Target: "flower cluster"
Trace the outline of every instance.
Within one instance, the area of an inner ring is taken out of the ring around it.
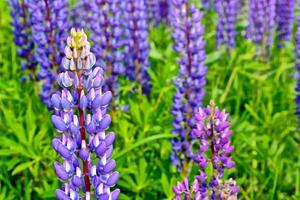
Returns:
[[[63,52],[64,46],[63,41],[67,38],[66,30],[70,30],[67,22],[68,16],[68,0],[56,1],[51,1],[47,0],[43,1],[37,0],[28,0],[28,8],[30,16],[31,20],[32,38],[35,44],[35,51],[34,51],[36,59],[41,68],[38,74],[38,78],[44,81],[43,85],[43,89],[40,95],[42,102],[46,104],[49,107],[51,107],[50,99],[51,95],[55,90],[55,86],[53,83],[60,68],[59,64],[63,56],[61,52]]]
[[[182,195],[184,195],[186,199],[190,199],[193,195],[195,200],[202,199],[207,199],[208,195],[212,199],[233,199],[237,199],[237,195],[239,188],[233,180],[231,179],[222,183],[222,179],[224,174],[224,169],[229,169],[233,167],[234,163],[229,155],[233,150],[234,148],[231,144],[229,139],[232,133],[229,129],[230,123],[227,121],[229,116],[225,111],[220,111],[212,101],[206,109],[199,108],[195,115],[196,121],[196,127],[191,134],[199,140],[199,148],[196,155],[193,158],[194,162],[198,164],[199,168],[199,175],[196,176],[191,188],[189,186],[189,182],[187,178],[182,182],[172,188],[175,194],[174,200],[180,200]],[[205,171],[209,164],[211,163],[213,171],[210,181]]]
[[[203,98],[205,94],[203,88],[206,84],[205,76],[206,74],[207,68],[204,63],[206,56],[204,48],[206,43],[203,39],[204,28],[201,23],[202,18],[202,14],[193,4],[189,4],[187,0],[173,0],[172,9],[172,15],[173,37],[175,41],[174,49],[180,56],[178,61],[179,69],[179,73],[174,82],[177,88],[173,100],[173,104],[171,112],[174,116],[172,134],[179,136],[171,140],[173,147],[173,154],[171,155],[171,159],[174,165],[181,171],[181,170],[185,171],[184,166],[188,161],[191,156],[191,152],[190,148],[193,138],[190,137],[190,131],[194,128],[195,122],[193,113],[201,106]]]
[[[298,22],[295,40],[295,44],[296,58],[296,62],[297,78],[296,93],[296,100],[295,98],[296,108],[295,113],[298,117],[299,120],[300,118],[300,16],[299,14],[297,22],[298,20]],[[299,128],[298,126],[297,128]]]
[[[35,56],[33,53],[34,46],[34,42],[32,41],[32,37],[30,25],[31,22],[28,15],[28,7],[27,3],[23,0],[11,0],[8,2],[12,9],[10,14],[13,16],[11,24],[14,28],[13,32],[15,37],[14,40],[15,44],[17,45],[18,49],[17,55],[21,57],[22,59],[21,69],[26,69],[31,70],[33,74],[31,75],[34,75],[37,64],[36,61]]]
[[[144,0],[134,1],[136,0],[125,0],[121,2],[124,11],[123,20],[125,25],[124,36],[126,45],[124,49],[124,53],[125,55],[124,59],[126,66],[126,71],[125,76],[130,80],[134,80],[138,81],[141,85],[144,94],[148,94],[151,89],[150,79],[149,75],[147,71],[149,67],[149,53],[150,49],[148,40],[148,36],[149,26],[147,14],[147,8]]]
[[[93,5],[95,0],[78,0],[74,5],[72,8],[72,10],[70,13],[70,17],[72,21],[72,26],[78,28],[90,29],[92,19],[93,11],[92,7]]]
[[[151,23],[155,25],[153,26],[157,26],[163,21],[167,22],[166,21],[168,14],[168,8],[169,10],[168,3],[169,3],[168,0],[149,0],[144,3],[146,3],[148,18],[149,23]]]
[[[91,17],[91,32],[92,40],[94,43],[93,51],[95,52],[98,59],[97,65],[101,66],[106,72],[106,78],[104,90],[107,91],[109,90],[113,92],[116,97],[118,94],[118,81],[119,75],[124,73],[125,69],[123,63],[124,56],[122,50],[124,43],[123,36],[122,38],[123,30],[123,26],[121,26],[122,13],[121,8],[121,0],[101,0],[97,1],[91,2],[91,6],[93,14]]]
[[[225,45],[229,48],[231,48],[235,47],[235,41],[236,31],[235,29],[238,11],[239,7],[239,3],[238,0],[225,0],[223,1],[216,1],[215,6],[216,10],[218,14],[218,18],[216,32],[216,42],[217,46],[220,45]]]
[[[103,70],[99,67],[93,67],[96,62],[95,55],[90,52],[90,45],[85,34],[82,30],[78,31],[72,28],[71,35],[67,39],[67,45],[65,48],[65,56],[61,62],[66,72],[61,72],[58,76],[57,80],[61,90],[52,95],[51,102],[55,111],[52,116],[52,122],[57,131],[63,134],[55,138],[52,143],[55,151],[62,156],[63,164],[56,162],[54,164],[55,171],[60,180],[64,182],[61,189],[56,190],[56,195],[59,200],[71,199],[74,200],[81,199],[82,192],[85,200],[90,200],[93,192],[97,199],[108,199],[117,200],[120,192],[117,188],[114,192],[109,189],[116,184],[119,177],[119,173],[113,171],[116,166],[116,162],[111,159],[115,134],[111,132],[108,134],[105,133],[109,127],[111,120],[110,116],[105,113],[112,98],[112,93],[108,91],[104,93],[102,90],[104,83]],[[91,156],[93,152],[96,156]]]
[[[295,0],[282,0],[276,2],[276,20],[277,24],[279,41],[289,41],[291,40],[294,15],[295,6],[296,2]]]
[[[263,51],[271,45],[273,41],[273,37],[275,28],[275,24],[276,4],[276,0],[251,0],[249,1],[249,5],[248,22],[249,24],[247,28],[246,38],[250,39],[254,42],[261,45],[263,49],[261,50]]]

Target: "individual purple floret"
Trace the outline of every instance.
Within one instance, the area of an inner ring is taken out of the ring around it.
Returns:
[[[44,81],[42,91],[40,95],[42,102],[46,104],[50,109],[51,105],[50,98],[52,93],[55,91],[55,87],[53,83],[57,74],[60,69],[60,65],[63,54],[64,46],[63,41],[65,41],[67,36],[66,30],[69,30],[68,19],[68,1],[66,0],[57,1],[43,0],[28,0],[27,2],[29,14],[30,14],[31,22],[32,40],[35,44],[34,55],[37,61],[41,68],[38,74],[38,78]]]
[[[10,13],[12,17],[12,20],[11,25],[13,26],[14,40],[14,41],[18,48],[18,52],[17,53],[22,59],[21,69],[23,70],[27,69],[31,71],[31,76],[35,76],[35,70],[37,65],[36,61],[35,56],[33,53],[34,47],[34,43],[32,40],[32,35],[30,26],[31,22],[28,15],[28,7],[27,2],[24,1],[26,0],[12,0],[8,1],[8,3],[11,7],[12,8]]]
[[[119,76],[124,73],[125,70],[123,62],[124,58],[123,51],[124,41],[122,35],[124,31],[122,19],[121,0],[97,0],[99,1],[90,2],[93,14],[91,17],[91,37],[93,41],[94,45],[93,49],[98,59],[97,65],[101,66],[106,72],[105,79],[106,77],[104,92],[109,90],[113,92],[114,96],[118,96],[119,80]]]
[[[60,180],[64,183],[60,189],[56,190],[56,196],[58,200],[73,199],[71,200],[80,199],[91,200],[93,195],[98,199],[106,199],[117,200],[120,192],[119,188],[111,192],[111,187],[114,187],[117,182],[119,177],[119,173],[114,171],[117,163],[111,159],[115,134],[111,132],[107,134],[105,133],[111,122],[111,118],[106,112],[113,95],[110,91],[104,92],[102,89],[104,85],[103,69],[99,67],[94,67],[96,62],[95,55],[90,50],[90,46],[85,33],[81,30],[71,29],[71,35],[67,39],[67,45],[65,48],[65,56],[62,61],[62,65],[65,69],[65,72],[61,72],[58,76],[57,80],[61,90],[52,95],[51,102],[55,111],[52,117],[52,122],[56,130],[63,135],[54,138],[52,142],[54,150],[61,155],[63,163],[55,162],[54,165],[55,171]]]
[[[221,45],[225,45],[229,48],[233,48],[235,47],[236,25],[237,16],[239,7],[238,0],[225,0],[223,1],[217,0],[215,4],[215,8],[218,14],[218,18],[216,32],[216,42],[217,46]]]
[[[140,1],[132,0],[123,0],[122,4],[124,11],[123,21],[125,26],[124,34],[126,47],[124,49],[124,60],[126,65],[126,69],[125,73],[126,77],[130,80],[135,80],[140,83],[144,94],[148,94],[151,89],[150,79],[149,75],[147,71],[149,67],[149,53],[150,49],[148,39],[148,32],[149,26],[147,14],[147,10],[145,0],[138,0]]]
[[[229,169],[233,167],[234,163],[229,155],[234,149],[229,140],[232,133],[229,129],[230,123],[227,121],[229,116],[225,111],[220,111],[215,105],[212,100],[210,104],[206,109],[199,108],[195,115],[196,123],[196,127],[191,134],[199,140],[199,148],[196,154],[193,158],[194,162],[199,165],[199,175],[197,175],[191,187],[189,187],[189,180],[186,178],[183,183],[178,183],[178,185],[173,187],[173,189],[175,196],[174,200],[186,199],[193,199],[197,200],[208,199],[222,199],[220,200],[237,199],[239,189],[234,180],[230,179],[224,182],[222,180],[224,173],[224,169]],[[206,169],[208,165],[212,165],[213,171],[210,178],[206,173]]]
[[[292,36],[292,32],[294,15],[296,1],[294,0],[281,0],[276,2],[276,19],[278,31],[279,42],[286,41],[290,41]]]
[[[249,3],[248,24],[249,23],[246,33],[246,38],[247,38],[260,45],[261,47],[262,54],[266,54],[266,49],[272,44],[275,27],[275,16],[276,0],[250,0]]]
[[[190,137],[190,131],[195,127],[194,113],[202,104],[202,100],[205,94],[203,88],[206,84],[205,76],[207,69],[204,62],[206,57],[205,50],[204,51],[205,43],[203,39],[204,26],[201,24],[202,14],[193,4],[189,4],[187,0],[173,0],[172,9],[172,15],[173,37],[175,41],[174,49],[178,53],[180,57],[178,61],[179,69],[178,75],[175,79],[174,83],[176,86],[176,92],[173,98],[173,106],[171,112],[174,116],[173,125],[173,129],[171,133],[176,135],[177,137],[171,140],[173,147],[173,154],[170,156],[172,161],[179,171],[183,171],[183,173],[187,173],[189,160],[192,155],[191,149],[190,149],[193,138]]]

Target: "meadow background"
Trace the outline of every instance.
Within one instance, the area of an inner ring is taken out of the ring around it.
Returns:
[[[294,102],[296,78],[294,42],[286,43],[284,48],[278,49],[276,40],[270,51],[271,55],[268,61],[262,61],[256,57],[256,48],[254,44],[248,41],[243,37],[245,28],[247,24],[246,17],[241,14],[238,25],[237,47],[230,52],[225,49],[215,49],[215,36],[216,14],[212,11],[206,11],[203,20],[205,31],[208,73],[206,78],[208,83],[205,89],[207,93],[203,104],[207,105],[210,99],[214,99],[217,105],[230,113],[233,133],[232,141],[235,147],[233,154],[233,159],[236,163],[236,167],[226,172],[225,177],[233,177],[240,187],[239,199],[300,199],[300,171],[299,134],[296,130],[297,119],[294,114],[295,106]],[[121,105],[129,105],[130,109],[126,112],[118,111],[112,114],[113,127],[109,128],[117,134],[115,145],[113,158],[117,161],[117,169],[120,173],[120,179],[117,186],[121,189],[121,200],[134,199],[169,199],[173,198],[172,185],[182,179],[170,162],[171,144],[169,143],[172,117],[170,110],[175,89],[172,83],[172,79],[177,73],[176,55],[172,49],[173,41],[171,37],[171,30],[165,25],[150,28],[150,39],[151,49],[150,56],[151,68],[150,73],[153,90],[149,96],[130,93],[135,84],[126,80],[121,80]],[[38,95],[39,89],[34,82],[20,79],[26,73],[20,70],[20,61],[17,57],[10,21],[9,8],[4,0],[0,0],[0,200],[21,199],[54,199],[55,191],[59,184],[52,165],[58,157],[52,148],[51,142],[56,133],[50,121],[50,113],[40,101]]]

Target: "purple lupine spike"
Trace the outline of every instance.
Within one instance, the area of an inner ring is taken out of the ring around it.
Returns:
[[[35,76],[35,72],[37,64],[35,57],[33,53],[34,45],[34,43],[32,39],[31,26],[30,28],[31,21],[28,15],[28,6],[26,1],[24,0],[12,0],[8,1],[8,3],[11,7],[12,8],[10,13],[12,17],[12,20],[11,25],[13,26],[14,40],[14,41],[18,48],[18,52],[17,53],[22,59],[21,69],[23,70],[27,69],[31,71],[31,76]]]
[[[262,47],[263,54],[265,54],[266,48],[270,47],[273,41],[273,37],[275,28],[276,0],[251,0],[249,1],[249,5],[248,22],[249,24],[246,31],[246,37],[256,43],[261,45]]]
[[[150,49],[148,39],[148,30],[149,26],[147,14],[147,10],[145,0],[141,0],[137,1],[133,0],[122,0],[122,6],[124,10],[124,14],[123,18],[125,25],[124,36],[126,45],[124,49],[124,58],[126,67],[125,76],[130,80],[135,80],[140,83],[144,94],[148,94],[151,89],[150,79],[149,75],[147,71],[149,67],[149,53]]]
[[[295,113],[298,117],[298,121],[300,118],[300,84],[300,15],[299,15],[297,20],[298,24],[297,25],[297,29],[295,39],[295,44],[296,60],[296,64],[297,76],[296,74],[297,80],[297,84],[295,89],[296,91],[296,99],[295,97],[296,108]],[[297,128],[299,128],[298,126]],[[300,5],[299,6],[300,8]]]
[[[117,200],[120,192],[118,189],[111,191],[111,187],[115,186],[119,177],[119,173],[114,171],[117,163],[111,158],[115,134],[111,132],[108,134],[105,133],[111,123],[111,119],[109,115],[105,114],[110,102],[112,99],[112,93],[108,91],[103,93],[104,81],[104,72],[102,68],[94,66],[96,62],[94,54],[90,50],[90,45],[87,39],[87,35],[81,30],[71,29],[71,35],[67,39],[67,45],[65,49],[64,67],[65,71],[59,74],[57,80],[59,85],[62,89],[52,95],[51,100],[54,110],[52,117],[52,122],[57,131],[62,133],[62,135],[53,139],[52,145],[55,151],[62,156],[63,164],[55,162],[54,167],[56,173],[60,180],[64,183],[60,189],[56,190],[56,196],[58,200],[72,199],[70,200],[85,199],[90,200],[94,196],[98,199],[110,199]]]
[[[236,31],[235,29],[237,17],[239,6],[239,1],[237,0],[229,0],[221,1],[217,0],[215,4],[215,7],[218,14],[218,18],[216,32],[216,42],[217,46],[221,45],[225,45],[229,48],[234,48],[235,46],[235,41]]]
[[[178,170],[183,170],[185,174],[188,169],[185,169],[192,154],[190,147],[193,138],[191,138],[189,132],[193,129],[195,124],[193,114],[196,109],[202,104],[202,100],[205,94],[203,88],[206,83],[205,76],[207,69],[204,63],[206,56],[204,49],[205,45],[203,38],[204,27],[201,25],[202,14],[193,4],[189,4],[187,0],[173,0],[172,9],[173,20],[172,24],[173,28],[173,37],[175,41],[174,49],[180,56],[178,61],[179,69],[179,73],[174,82],[177,87],[176,92],[173,98],[173,106],[171,112],[174,116],[172,134],[179,136],[171,140],[174,152],[171,156],[171,160]]]
[[[233,151],[233,147],[230,142],[230,137],[232,133],[229,129],[230,124],[228,120],[229,115],[224,111],[220,111],[215,105],[213,100],[207,108],[199,108],[195,114],[196,126],[191,133],[199,142],[199,148],[196,155],[194,155],[193,160],[199,167],[199,175],[196,176],[191,187],[188,187],[189,183],[187,178],[185,178],[183,183],[180,183],[172,188],[175,194],[174,200],[191,199],[186,196],[194,196],[194,199],[219,199],[223,200],[232,199],[237,199],[239,188],[234,180],[230,179],[224,182],[222,180],[224,172],[224,169],[229,169],[233,167],[234,163],[229,155]],[[207,178],[206,169],[209,163],[211,163],[213,168],[212,176],[210,180]]]
[[[91,24],[92,20],[93,10],[92,6],[94,5],[95,0],[78,0],[74,5],[72,9],[72,12],[70,12],[70,17],[72,21],[72,26],[78,28],[90,29]]]
[[[291,40],[293,24],[294,14],[296,1],[294,0],[282,0],[276,2],[276,20],[278,31],[279,42],[288,41],[290,41]],[[279,44],[279,46],[282,46],[282,44]]]
[[[42,102],[46,104],[50,109],[51,105],[50,97],[52,93],[56,91],[55,87],[53,83],[57,74],[60,70],[60,66],[61,60],[63,56],[64,46],[63,42],[67,38],[66,30],[69,30],[68,17],[68,1],[66,0],[59,1],[39,0],[28,0],[27,3],[31,21],[32,39],[35,45],[34,55],[35,55],[37,61],[41,68],[38,74],[38,78],[44,81],[42,89],[40,95]]]
[[[168,6],[169,0],[148,0],[146,1],[145,1],[147,9],[148,21],[148,22],[154,24],[152,25],[157,26],[162,22],[166,22],[168,14],[168,10],[169,8]]]
[[[112,91],[114,96],[118,96],[119,80],[119,76],[123,74],[125,70],[123,63],[124,57],[122,49],[124,45],[124,43],[122,35],[124,31],[122,19],[121,0],[102,0],[98,1],[94,1],[90,2],[93,13],[91,17],[91,31],[92,39],[94,43],[93,51],[95,52],[98,59],[97,65],[101,66],[106,72],[105,78],[106,78],[105,84],[104,91]]]

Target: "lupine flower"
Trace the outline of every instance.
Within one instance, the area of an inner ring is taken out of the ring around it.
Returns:
[[[295,5],[296,1],[294,0],[282,0],[276,2],[276,20],[278,29],[278,33],[279,41],[289,41],[291,40],[293,24]]]
[[[217,0],[215,4],[215,7],[218,14],[218,18],[216,32],[216,42],[217,46],[221,45],[225,45],[229,48],[231,48],[235,47],[235,41],[236,31],[235,29],[238,11],[239,7],[238,0],[225,0],[223,1]]]
[[[209,9],[214,9],[214,0],[201,0],[201,4],[204,8]]]
[[[91,6],[93,13],[91,17],[91,34],[94,45],[93,49],[98,59],[97,65],[101,66],[106,72],[106,79],[105,83],[104,92],[109,90],[113,92],[116,97],[118,94],[118,89],[119,83],[118,81],[119,75],[123,74],[125,70],[123,63],[124,57],[122,48],[123,48],[124,43],[122,35],[124,31],[122,24],[122,19],[121,0],[102,0],[91,2]]]
[[[34,44],[32,40],[31,27],[30,29],[31,20],[29,19],[28,12],[28,7],[27,3],[23,0],[11,0],[8,2],[12,9],[11,10],[12,21],[11,24],[12,25],[14,29],[13,28],[14,37],[15,35],[14,41],[18,48],[18,50],[17,55],[21,57],[22,59],[21,69],[25,70],[26,69],[33,71],[31,75],[35,75],[35,70],[37,65],[35,57],[34,53],[33,55]],[[34,78],[36,77],[31,77]]]
[[[90,29],[92,19],[93,11],[92,7],[94,4],[95,0],[78,0],[74,5],[72,9],[72,12],[70,12],[70,17],[73,22],[72,21],[72,26],[78,28]]]
[[[249,5],[248,22],[249,24],[247,28],[246,38],[247,38],[258,44],[260,44],[262,48],[262,51],[266,51],[266,47],[267,48],[272,45],[275,26],[275,13],[276,0],[251,0],[249,1]],[[263,52],[264,55],[267,52]]]
[[[168,6],[168,1],[170,0],[149,0],[145,1],[147,9],[148,21],[154,25],[154,26],[158,26],[161,22],[165,21],[166,22],[168,15],[168,11],[169,7]]]
[[[178,183],[178,185],[173,187],[173,189],[175,196],[174,200],[180,200],[182,196],[186,199],[190,199],[194,197],[193,199],[220,199],[224,200],[233,199],[237,199],[237,194],[239,189],[234,180],[230,179],[224,182],[222,180],[224,172],[224,169],[229,169],[233,167],[234,163],[229,155],[233,151],[234,147],[231,144],[229,139],[232,133],[229,129],[230,123],[227,121],[229,116],[225,111],[220,111],[214,104],[212,100],[210,104],[206,109],[199,108],[195,115],[196,123],[196,127],[191,134],[199,140],[199,148],[193,159],[195,163],[199,165],[199,175],[196,176],[191,187],[189,187],[189,182],[187,178],[182,183]],[[205,170],[210,162],[213,168],[213,172],[210,180]]]
[[[296,60],[297,79],[296,92],[296,100],[295,98],[296,108],[295,113],[298,117],[299,120],[300,118],[300,16],[298,16],[297,22],[298,20],[296,35],[295,40],[296,38],[295,42]],[[298,126],[297,128],[299,128]]]
[[[201,23],[202,14],[193,4],[189,4],[187,0],[173,0],[172,11],[173,18],[172,22],[173,30],[173,37],[175,41],[174,49],[180,56],[178,61],[179,69],[179,73],[174,82],[177,88],[173,100],[173,106],[171,112],[174,116],[172,133],[179,137],[171,140],[174,152],[171,156],[171,160],[178,170],[186,171],[188,161],[192,154],[190,147],[193,139],[190,136],[190,131],[194,128],[195,124],[193,113],[201,106],[203,97],[204,97],[205,93],[203,89],[206,83],[205,76],[207,69],[204,63],[206,56],[204,48],[205,44],[203,37],[204,28]]]
[[[38,78],[44,81],[42,91],[40,95],[42,102],[46,104],[49,107],[51,107],[50,99],[51,95],[55,90],[54,81],[56,76],[60,69],[59,63],[60,63],[63,56],[64,45],[62,41],[63,41],[67,38],[66,30],[69,30],[68,19],[68,0],[55,1],[45,0],[44,1],[38,0],[28,0],[27,3],[30,16],[31,20],[32,40],[35,44],[35,48],[34,53],[36,60],[41,68],[38,74]]]
[[[149,26],[147,14],[147,10],[145,0],[141,0],[137,1],[133,0],[123,0],[122,3],[124,11],[123,19],[125,26],[124,34],[126,45],[124,49],[124,58],[126,66],[125,76],[130,80],[135,80],[140,83],[144,94],[148,94],[151,89],[150,79],[147,71],[149,67],[149,53],[150,49],[148,39],[148,32]]]
[[[67,45],[65,48],[65,57],[62,61],[62,65],[66,71],[60,73],[57,80],[61,90],[52,95],[51,100],[53,107],[55,110],[52,116],[52,122],[57,131],[62,135],[54,138],[52,143],[55,151],[62,156],[62,164],[58,162],[54,163],[55,172],[63,184],[61,188],[56,190],[57,199],[62,200],[69,199],[73,200],[82,199],[90,200],[93,192],[96,199],[109,199],[114,200],[118,198],[120,192],[119,189],[111,191],[111,187],[115,185],[119,177],[119,173],[114,171],[117,163],[111,159],[115,134],[112,132],[105,134],[111,122],[110,116],[105,113],[112,98],[112,93],[108,91],[104,93],[102,89],[104,85],[103,69],[99,67],[93,67],[96,62],[95,55],[90,50],[90,45],[85,34],[82,30],[78,31],[72,28],[71,35],[67,39]]]

